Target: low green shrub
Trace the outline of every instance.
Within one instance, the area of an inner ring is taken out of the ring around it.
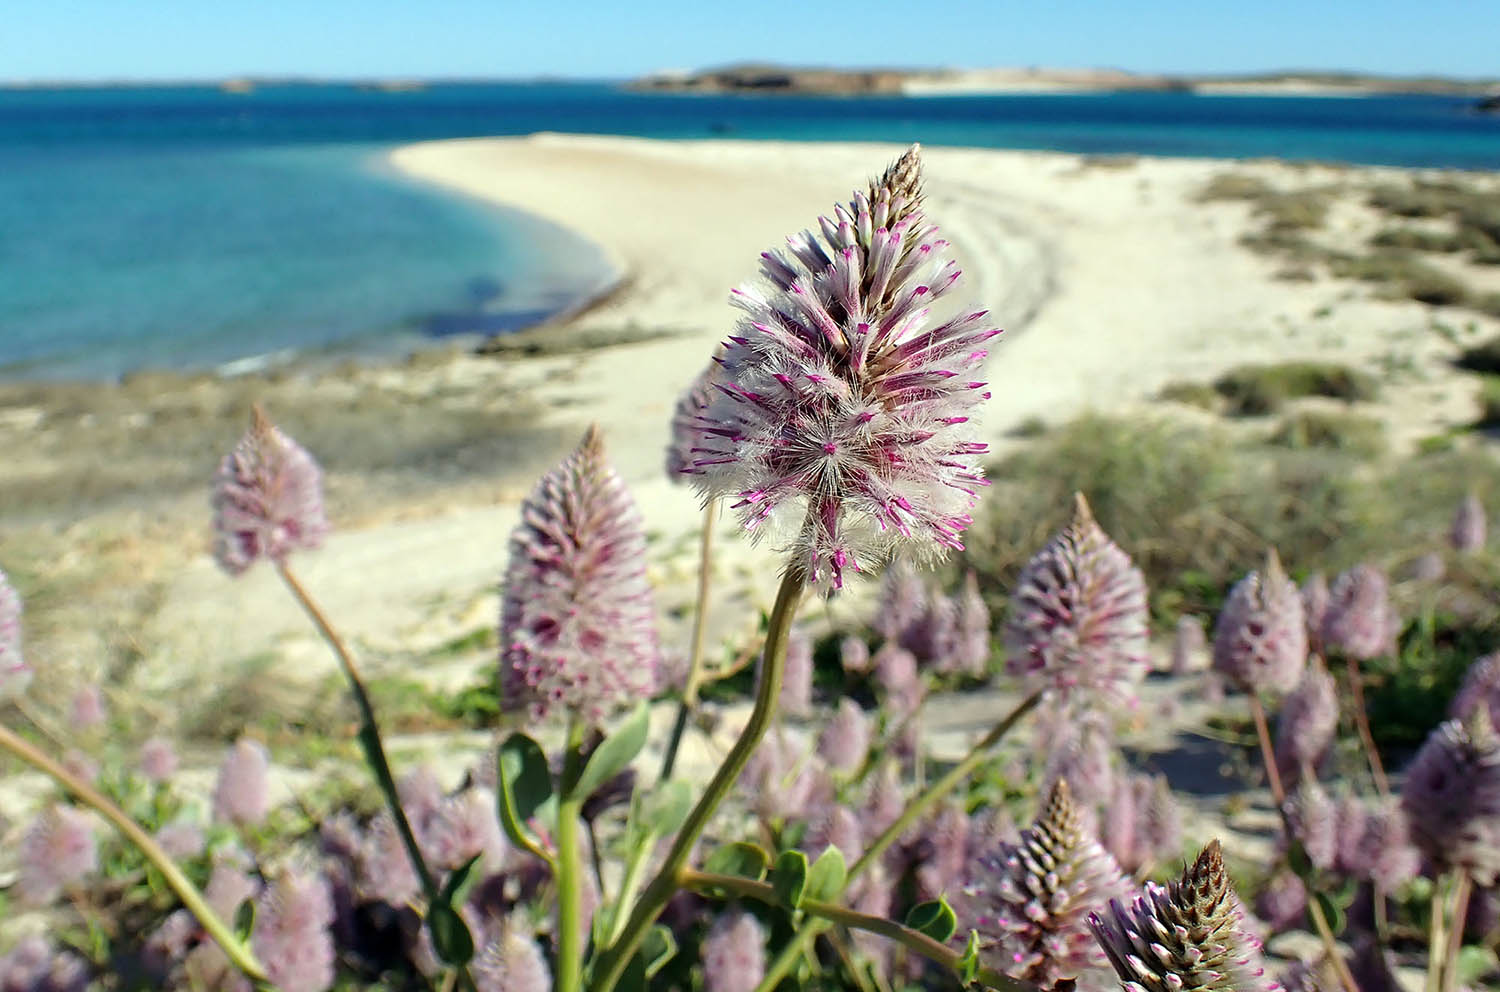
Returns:
[[[1269,438],[1270,444],[1295,450],[1312,449],[1342,451],[1361,458],[1373,458],[1385,453],[1387,446],[1384,426],[1377,420],[1362,415],[1324,411],[1299,411],[1284,418]]]
[[[1316,395],[1351,402],[1374,400],[1378,395],[1378,385],[1373,376],[1344,365],[1314,362],[1290,362],[1274,364],[1242,366],[1228,372],[1214,382],[1214,389],[1228,401],[1228,413],[1235,416],[1256,416],[1278,412],[1287,400]]]

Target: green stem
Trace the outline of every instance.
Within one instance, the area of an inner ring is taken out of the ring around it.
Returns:
[[[574,786],[582,769],[581,749],[583,738],[583,724],[571,719],[568,730],[558,809],[556,873],[558,909],[557,992],[579,992],[581,986],[584,937],[582,922],[582,898],[583,882],[578,825],[581,818],[583,797],[575,795]]]
[[[1289,843],[1294,842],[1294,835],[1287,817],[1286,794],[1278,770],[1265,712],[1257,692],[1252,689],[1247,694],[1274,803],[1281,818],[1284,832]],[[1327,957],[1346,992],[1360,992],[1340,951],[1321,904],[1314,895],[1307,900],[1307,910],[1322,943]]]
[[[195,917],[208,935],[219,945],[236,968],[255,981],[268,981],[266,971],[249,946],[236,937],[232,929],[212,909],[199,891],[172,859],[146,831],[103,794],[4,725],[0,725],[0,747],[50,777],[66,790],[105,818],[159,870],[167,884]]]
[[[868,847],[849,870],[846,883],[853,881],[884,854],[886,850],[938,801],[969,776],[986,758],[990,750],[1028,713],[1040,703],[1043,692],[1038,690],[1021,702],[980,740],[956,766],[929,787]],[[802,954],[829,924],[820,919],[806,919],[775,959],[755,992],[770,992],[786,977]]]
[[[716,810],[734,785],[774,718],[784,671],[787,639],[807,578],[800,569],[792,569],[784,576],[769,621],[755,703],[744,729],[681,828],[659,872],[647,886],[617,940],[599,956],[593,992],[612,992],[648,931],[680,886],[680,877],[690,853]]]
[[[1429,930],[1429,959],[1424,988],[1425,992],[1440,992],[1442,985],[1442,977],[1445,945],[1443,924],[1445,911],[1442,878],[1439,874],[1433,881],[1431,900],[1431,912]]]
[[[429,906],[437,903],[441,897],[435,878],[425,862],[414,833],[401,802],[391,768],[384,749],[373,707],[352,654],[341,637],[309,594],[284,562],[277,562],[277,570],[284,583],[318,630],[337,658],[349,684],[361,716],[360,743],[396,825],[409,859],[417,875]],[[459,980],[463,988],[474,988],[467,966],[458,966]]]
[[[859,912],[837,904],[804,898],[798,906],[805,913],[828,923],[874,933],[892,940],[945,968],[961,980],[961,962],[963,955],[958,951],[928,936],[889,919]],[[747,878],[684,869],[680,876],[683,887],[702,891],[721,890],[737,897],[751,899],[773,906],[781,903],[778,895],[770,884]],[[1002,975],[992,969],[981,968],[977,978],[987,987],[1008,992],[1039,992],[1034,985]]]
[[[703,652],[711,579],[713,530],[717,516],[718,500],[711,500],[705,508],[700,543],[699,579],[691,639],[688,672],[671,737],[667,746],[659,779],[664,782],[672,777],[678,751],[692,710],[696,703],[703,676]]]
[[[1456,988],[1459,961],[1472,887],[1469,873],[1464,868],[1456,868],[1453,901],[1453,911],[1448,924],[1448,933],[1442,967],[1442,992],[1453,992]]]

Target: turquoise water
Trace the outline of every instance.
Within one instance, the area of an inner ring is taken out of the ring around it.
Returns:
[[[686,138],[900,141],[1099,153],[1283,158],[1486,169],[1500,168],[1500,118],[1472,114],[1466,99],[1424,96],[1349,99],[1226,97],[1139,93],[859,99],[632,94],[603,84],[442,85],[414,93],[380,93],[349,86],[277,86],[231,95],[212,88],[0,90],[0,377],[110,377],[138,367],[235,368],[312,352],[401,351],[438,336],[508,331],[574,304],[600,288],[608,275],[597,249],[535,218],[466,201],[391,174],[383,163],[388,149],[411,140],[549,130]]]

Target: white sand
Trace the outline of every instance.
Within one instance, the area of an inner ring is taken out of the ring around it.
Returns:
[[[1057,423],[1086,410],[1143,410],[1163,383],[1206,380],[1240,362],[1329,357],[1377,372],[1396,357],[1406,371],[1387,379],[1377,414],[1408,440],[1472,417],[1472,391],[1446,364],[1457,346],[1428,329],[1433,315],[1422,305],[1375,300],[1367,287],[1343,281],[1285,282],[1271,278],[1282,263],[1252,254],[1236,242],[1254,224],[1244,203],[1194,203],[1198,189],[1220,171],[1250,171],[1287,186],[1347,182],[1345,171],[1275,164],[1143,159],[1098,166],[1071,154],[929,148],[929,209],[966,271],[967,297],[991,308],[1006,329],[987,368],[995,396],[984,415],[987,439],[999,450],[1016,443],[1005,435],[1029,417]],[[710,141],[666,142],[623,138],[541,135],[527,138],[448,141],[409,146],[394,153],[394,165],[415,176],[556,220],[603,246],[631,281],[621,293],[575,322],[590,329],[669,328],[676,336],[530,363],[526,375],[551,403],[548,421],[580,435],[590,420],[603,424],[613,457],[641,502],[653,539],[654,573],[668,606],[689,601],[698,514],[692,494],[663,480],[661,461],[671,408],[736,319],[726,293],[756,272],[758,253],[807,226],[902,151],[893,145]],[[521,489],[498,494],[494,506],[456,508],[425,518],[339,534],[301,565],[333,614],[365,645],[400,663],[400,652],[469,630],[494,613],[496,589]],[[326,656],[266,569],[231,585],[203,558],[172,585],[147,639],[154,646],[139,676],[143,685],[171,685],[183,671],[226,664],[271,648],[295,666],[294,676],[332,672]],[[720,570],[725,586],[763,604],[773,592],[777,560],[768,548],[752,548],[725,524]],[[1353,196],[1330,216],[1328,237],[1359,240],[1375,222]],[[1465,314],[1441,319],[1493,334],[1498,322]],[[748,617],[743,604],[723,607],[723,624],[738,625]]]

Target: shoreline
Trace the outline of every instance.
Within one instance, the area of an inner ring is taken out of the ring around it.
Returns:
[[[320,645],[264,568],[232,585],[208,559],[207,487],[218,459],[239,438],[253,400],[323,462],[335,535],[305,566],[326,607],[380,657],[395,659],[489,623],[509,532],[535,479],[572,447],[591,421],[604,425],[611,460],[634,492],[651,536],[652,573],[664,616],[689,613],[699,517],[694,493],[665,479],[661,462],[673,405],[735,323],[728,290],[754,276],[759,253],[810,225],[904,150],[891,144],[691,141],[550,135],[412,143],[392,153],[398,167],[467,195],[532,211],[613,253],[623,281],[569,317],[504,339],[517,345],[486,356],[442,342],[403,361],[275,370],[232,378],[143,372],[116,386],[0,384],[0,442],[12,456],[0,497],[8,509],[0,562],[35,588],[73,590],[71,601],[36,606],[34,644],[57,659],[120,658],[132,690],[194,698],[247,666],[272,664],[293,683],[332,674]],[[992,392],[979,436],[998,458],[1028,443],[1023,437],[1087,412],[1202,420],[1213,415],[1156,398],[1168,383],[1207,383],[1236,365],[1299,360],[1335,362],[1379,377],[1381,396],[1358,411],[1380,422],[1395,451],[1472,419],[1475,384],[1450,364],[1461,347],[1500,332],[1500,317],[1384,297],[1380,287],[1322,273],[1285,279],[1286,262],[1243,245],[1264,223],[1248,200],[1201,201],[1205,186],[1227,175],[1285,190],[1330,190],[1327,223],[1314,235],[1336,249],[1363,246],[1385,221],[1368,207],[1369,188],[1416,175],[1410,170],[1162,158],[1101,159],[1066,153],[929,147],[927,208],[966,273],[953,297],[988,306],[1006,332],[997,339],[986,370]],[[773,560],[770,546],[725,539],[722,569],[724,621],[754,614]],[[1248,439],[1274,425],[1249,420],[1233,428]],[[1500,267],[1474,277],[1500,292]]]

